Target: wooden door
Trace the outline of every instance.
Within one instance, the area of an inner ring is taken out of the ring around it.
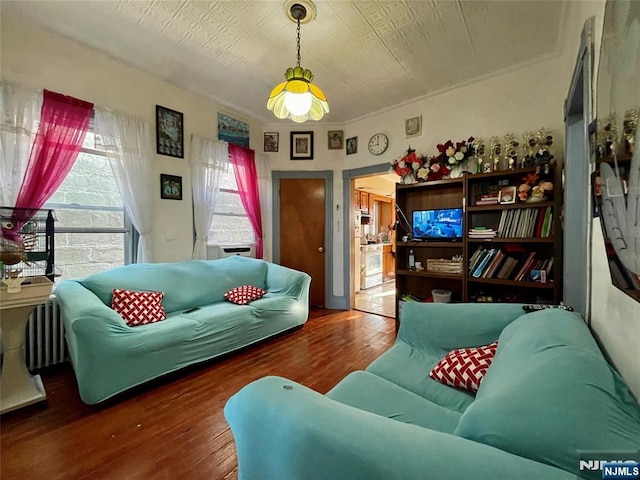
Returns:
[[[326,247],[324,243],[325,227],[325,179],[280,179],[280,263],[285,266],[308,273],[312,278],[310,292],[310,306],[324,306],[325,300],[325,251]]]

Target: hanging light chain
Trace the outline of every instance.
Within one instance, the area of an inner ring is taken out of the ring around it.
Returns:
[[[300,47],[300,20],[298,17],[297,22],[297,66],[300,66],[301,62]]]

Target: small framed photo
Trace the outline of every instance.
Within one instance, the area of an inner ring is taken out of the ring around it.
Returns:
[[[290,160],[313,160],[313,131],[299,132],[292,132],[290,134]]]
[[[344,133],[341,129],[336,131],[328,131],[328,150],[343,150],[343,137]]]
[[[182,200],[182,177],[178,176],[171,175],[165,174],[160,174],[161,194],[161,199]]]
[[[504,186],[500,188],[498,199],[500,204],[512,204],[516,202],[517,194],[517,186]]]
[[[406,138],[409,138],[419,136],[422,134],[422,115],[419,115],[405,119],[405,134]]]
[[[482,172],[485,173],[491,173],[493,170],[493,163],[490,161],[486,162],[484,162],[482,166]]]
[[[184,158],[184,142],[183,119],[183,113],[172,110],[162,106],[156,105],[156,133],[157,153],[160,154],[178,158]]]
[[[264,132],[264,147],[263,152],[278,152],[279,148],[279,132]]]
[[[346,154],[349,155],[357,153],[358,143],[358,137],[356,136],[357,137],[352,137],[347,139],[346,144]]]

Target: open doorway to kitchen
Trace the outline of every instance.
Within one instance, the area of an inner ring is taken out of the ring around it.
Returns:
[[[353,308],[367,312],[395,318],[395,188],[398,177],[394,174],[377,174],[354,178],[351,183],[354,239],[351,248],[352,263],[354,267],[354,276],[352,284],[354,301]]]

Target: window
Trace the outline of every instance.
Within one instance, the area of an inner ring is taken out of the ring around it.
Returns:
[[[55,210],[55,273],[61,275],[56,281],[81,278],[94,273],[133,262],[133,238],[136,234],[125,212],[123,202],[107,157],[96,142],[95,135],[89,130],[79,156],[60,187],[43,207]]]
[[[251,244],[255,243],[255,237],[254,232],[241,200],[234,174],[233,166],[229,163],[228,167],[221,177],[220,184],[220,190],[217,197],[212,225],[208,235],[208,243],[217,245],[242,244]]]

